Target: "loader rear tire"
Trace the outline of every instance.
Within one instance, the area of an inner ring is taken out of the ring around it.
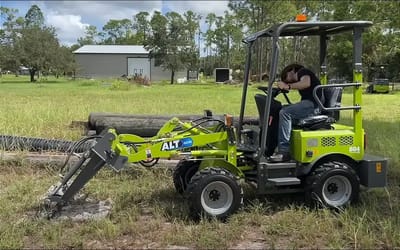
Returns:
[[[175,188],[178,193],[183,194],[186,189],[189,182],[193,176],[198,170],[200,163],[199,161],[193,161],[181,160],[176,166],[173,173],[173,181]]]
[[[307,178],[306,197],[307,201],[314,207],[324,207],[336,209],[340,209],[344,208],[358,200],[360,183],[359,178],[353,169],[345,163],[339,162],[330,162],[322,164]]]
[[[207,218],[216,218],[221,220],[225,220],[229,216],[238,210],[243,204],[243,191],[236,177],[227,170],[220,168],[207,168],[196,173],[192,178],[187,187],[186,196],[188,198],[189,208],[193,218],[197,219],[203,216]]]

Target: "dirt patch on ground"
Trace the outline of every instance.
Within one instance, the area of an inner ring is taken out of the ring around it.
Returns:
[[[61,220],[70,219],[73,221],[83,221],[97,219],[101,219],[105,218],[109,215],[112,208],[112,201],[109,199],[102,201],[97,201],[90,199],[86,199],[84,203],[78,202],[73,202],[67,206],[63,207],[60,211],[56,219]]]
[[[103,201],[99,201],[89,198],[83,197],[79,197],[69,202],[68,205],[64,206],[59,209],[51,208],[43,204],[38,214],[39,217],[53,220],[57,221],[62,220],[70,220],[80,222],[91,220],[96,220],[103,219],[109,216],[112,208],[112,203],[111,198]]]

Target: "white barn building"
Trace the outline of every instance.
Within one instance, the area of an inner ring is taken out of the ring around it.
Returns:
[[[108,78],[139,75],[145,76],[151,81],[170,80],[171,72],[169,71],[164,71],[160,66],[155,64],[155,60],[150,58],[149,53],[143,46],[139,45],[86,45],[74,51],[75,59],[78,66],[76,74],[77,77],[91,78]],[[175,72],[175,79],[186,77],[187,73],[186,71]]]

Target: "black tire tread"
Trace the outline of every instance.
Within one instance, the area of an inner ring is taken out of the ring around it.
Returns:
[[[350,173],[355,179],[357,186],[355,190],[353,190],[352,198],[349,203],[357,202],[359,193],[359,186],[360,181],[358,176],[353,168],[344,163],[336,161],[332,161],[328,162],[322,164],[313,171],[306,179],[306,189],[305,187],[306,195],[306,202],[313,207],[324,206],[324,207],[329,206],[326,204],[320,204],[321,197],[316,197],[316,193],[315,191],[321,183],[320,182],[328,172],[328,171],[336,169],[341,169]],[[344,206],[349,205],[348,203]]]
[[[192,218],[198,219],[202,215],[209,216],[203,212],[202,208],[196,205],[196,201],[197,197],[201,195],[198,192],[199,187],[204,179],[214,175],[223,175],[228,177],[235,181],[238,186],[240,190],[240,198],[239,196],[240,201],[236,208],[232,211],[230,211],[224,214],[217,216],[217,219],[222,219],[222,220],[226,219],[229,215],[239,209],[243,206],[243,190],[239,182],[238,178],[227,170],[222,168],[213,167],[211,168],[202,169],[194,175],[189,183],[185,192],[185,197],[189,203],[189,207],[191,214]]]
[[[187,183],[184,183],[183,177],[184,178],[187,172],[193,168],[197,168],[198,169],[200,162],[198,161],[193,161],[181,160],[176,166],[173,172],[173,180],[174,186],[177,192],[181,194],[183,194],[186,188]]]

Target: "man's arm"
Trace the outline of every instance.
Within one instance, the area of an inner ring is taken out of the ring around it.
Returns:
[[[295,89],[300,90],[308,88],[311,86],[311,79],[309,75],[305,75],[300,78],[300,81],[290,84],[290,89]]]
[[[311,86],[311,79],[309,75],[305,75],[300,78],[300,81],[289,84],[288,84],[284,82],[278,82],[278,87],[281,89],[288,90],[293,89],[300,90],[305,89]]]

